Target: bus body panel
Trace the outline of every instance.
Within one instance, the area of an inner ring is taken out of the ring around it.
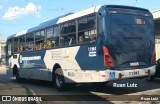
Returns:
[[[18,68],[20,73],[20,77],[25,78],[37,79],[44,80],[52,80],[52,74],[53,68],[55,64],[59,64],[63,71],[67,70],[71,70],[67,73],[64,72],[64,76],[68,76],[69,73],[72,73],[72,69],[75,73],[75,70],[79,71],[84,70],[85,73],[85,70],[94,70],[93,73],[96,70],[105,70],[105,67],[103,66],[103,56],[98,54],[95,49],[96,49],[94,45],[94,48],[93,45],[87,45],[82,47],[78,46],[72,47],[67,48],[53,49],[41,51],[29,52],[23,52],[20,54],[14,54],[18,56],[17,57],[16,59],[11,58],[12,64],[13,65],[9,68],[13,68],[15,64]],[[97,60],[102,60],[102,61],[97,62]],[[96,77],[93,78],[97,79]],[[93,65],[97,64],[96,65],[96,66]],[[100,67],[101,66],[103,67]],[[28,74],[29,73],[31,74]]]
[[[150,70],[150,75],[152,75],[155,73],[153,69],[155,68],[155,66],[143,69],[124,70],[123,71],[113,70],[82,70],[75,59],[76,53],[78,53],[78,51],[79,47],[74,48],[74,52],[73,50],[72,52],[73,48],[68,49],[64,48],[60,49],[54,49],[48,50],[46,51],[43,59],[40,60],[45,62],[46,68],[38,68],[33,66],[35,65],[34,60],[31,64],[31,62],[27,63],[28,62],[22,62],[26,64],[24,66],[22,63],[18,63],[20,64],[19,66],[23,66],[22,68],[18,67],[20,75],[20,77],[30,79],[36,79],[41,80],[52,81],[52,71],[53,71],[51,66],[54,66],[54,64],[59,63],[61,66],[63,73],[65,77],[65,81],[68,83],[72,83],[74,82],[78,83],[95,82],[104,82],[113,80],[129,78],[142,77],[148,76],[148,70]],[[29,58],[33,60],[33,53],[31,52],[27,52],[29,53],[23,53],[23,55],[18,55],[17,53],[17,56],[21,56],[17,59],[18,60],[14,59],[14,62],[20,61],[20,59],[25,59],[25,61],[27,61],[26,56],[29,60]],[[138,74],[133,75],[129,75],[129,73],[133,72],[138,71]],[[119,77],[119,73],[125,75],[120,78]],[[14,64],[18,66],[18,65],[19,64],[15,63]],[[28,68],[27,65],[27,64],[30,64]],[[40,52],[38,53],[43,53],[44,52]],[[37,53],[36,57],[38,55]],[[44,56],[42,54],[40,55]],[[36,60],[35,56],[34,57]],[[86,62],[85,60],[84,63]],[[23,56],[24,54],[24,58]],[[41,63],[43,63],[42,61]]]
[[[78,65],[76,69],[67,69],[63,68],[63,70],[62,70],[65,77],[65,82],[68,83],[80,83],[97,82],[105,82],[109,81],[122,79],[129,78],[138,78],[145,77],[149,75],[154,75],[155,71],[155,66],[150,67],[142,69],[123,70],[120,71],[116,70],[84,70],[78,69]],[[52,70],[44,69],[44,72],[42,69],[28,68],[19,68],[20,77],[22,78],[31,79],[36,79],[41,80],[52,81],[52,75],[48,73],[52,73]],[[123,76],[119,77],[120,72]],[[51,60],[49,58],[48,62],[53,60]],[[65,61],[66,63],[68,62],[66,61]],[[47,76],[47,77],[44,76],[48,75]],[[50,56],[49,54],[48,56]],[[62,63],[61,65],[63,65]],[[151,71],[148,71],[149,70]]]

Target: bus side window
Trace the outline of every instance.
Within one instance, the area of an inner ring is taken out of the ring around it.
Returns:
[[[25,41],[25,36],[20,36],[19,39],[19,52],[20,52],[24,51]]]
[[[95,42],[97,38],[96,27],[96,16],[94,15],[90,15],[92,16],[87,16],[78,20],[78,35],[79,41],[78,39],[79,44],[89,43]],[[83,38],[83,43],[82,43],[82,39],[80,38]]]
[[[61,46],[69,46],[77,44],[76,43],[76,22],[74,21],[70,21],[72,22],[65,23],[61,25],[61,32],[60,36],[61,34],[60,40]]]
[[[56,47],[56,41],[55,41],[52,39],[48,39],[47,41],[46,48],[51,48]]]
[[[58,26],[54,26],[56,27],[51,27],[47,29],[47,35],[46,48],[54,48],[59,46],[59,30]]]
[[[24,51],[27,51],[34,50],[34,33],[29,33],[31,34],[27,34],[26,37],[26,42],[24,46]]]
[[[76,43],[76,34],[68,34],[70,35],[61,36],[61,46],[66,46],[75,45]]]
[[[68,45],[72,45],[76,44],[76,34],[71,34],[69,35],[68,36],[69,41]]]
[[[97,38],[96,31],[94,30],[91,30],[87,31],[84,33],[86,38],[86,43],[90,43],[95,42]]]
[[[85,40],[85,39],[84,35],[80,35],[79,38],[78,42],[79,40],[79,44],[83,44]]]
[[[18,37],[16,37],[15,39],[14,37],[13,45],[14,49],[14,53],[18,52],[19,48],[18,47]]]
[[[45,34],[44,30],[39,30],[41,31],[37,31],[35,34],[35,44],[34,48],[37,50],[41,50],[44,49],[45,44],[44,46],[45,38]]]

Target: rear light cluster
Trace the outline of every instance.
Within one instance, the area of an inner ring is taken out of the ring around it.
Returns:
[[[117,13],[117,11],[112,11],[110,9],[109,13],[111,14],[114,13]]]
[[[107,47],[103,46],[104,58],[104,66],[106,66],[108,68],[113,68],[114,66],[114,64],[113,59],[110,55]]]
[[[122,78],[124,75],[125,74],[119,73],[119,78]]]

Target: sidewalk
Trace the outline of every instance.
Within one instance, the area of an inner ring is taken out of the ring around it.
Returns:
[[[12,83],[4,82],[0,82],[0,95],[31,95],[31,94],[28,90],[28,89],[20,85]]]
[[[18,95],[20,97],[26,95],[33,95],[31,91],[27,88],[22,85],[15,82],[15,81],[10,80],[6,79],[8,78],[6,74],[6,70],[5,66],[2,67],[1,65],[0,70],[0,97],[6,95],[4,96],[8,96],[10,95],[14,96]],[[25,102],[13,101],[15,102],[0,102],[0,104],[36,104],[36,102],[27,102],[23,101]]]

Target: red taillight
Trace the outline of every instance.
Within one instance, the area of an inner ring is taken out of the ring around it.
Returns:
[[[110,55],[107,47],[103,46],[104,58],[104,66],[111,68],[115,67],[114,66],[113,59]]]
[[[111,14],[114,13],[117,13],[117,11],[112,11],[110,9],[109,13]]]
[[[155,49],[151,59],[151,63],[152,65],[156,64],[156,56]]]

